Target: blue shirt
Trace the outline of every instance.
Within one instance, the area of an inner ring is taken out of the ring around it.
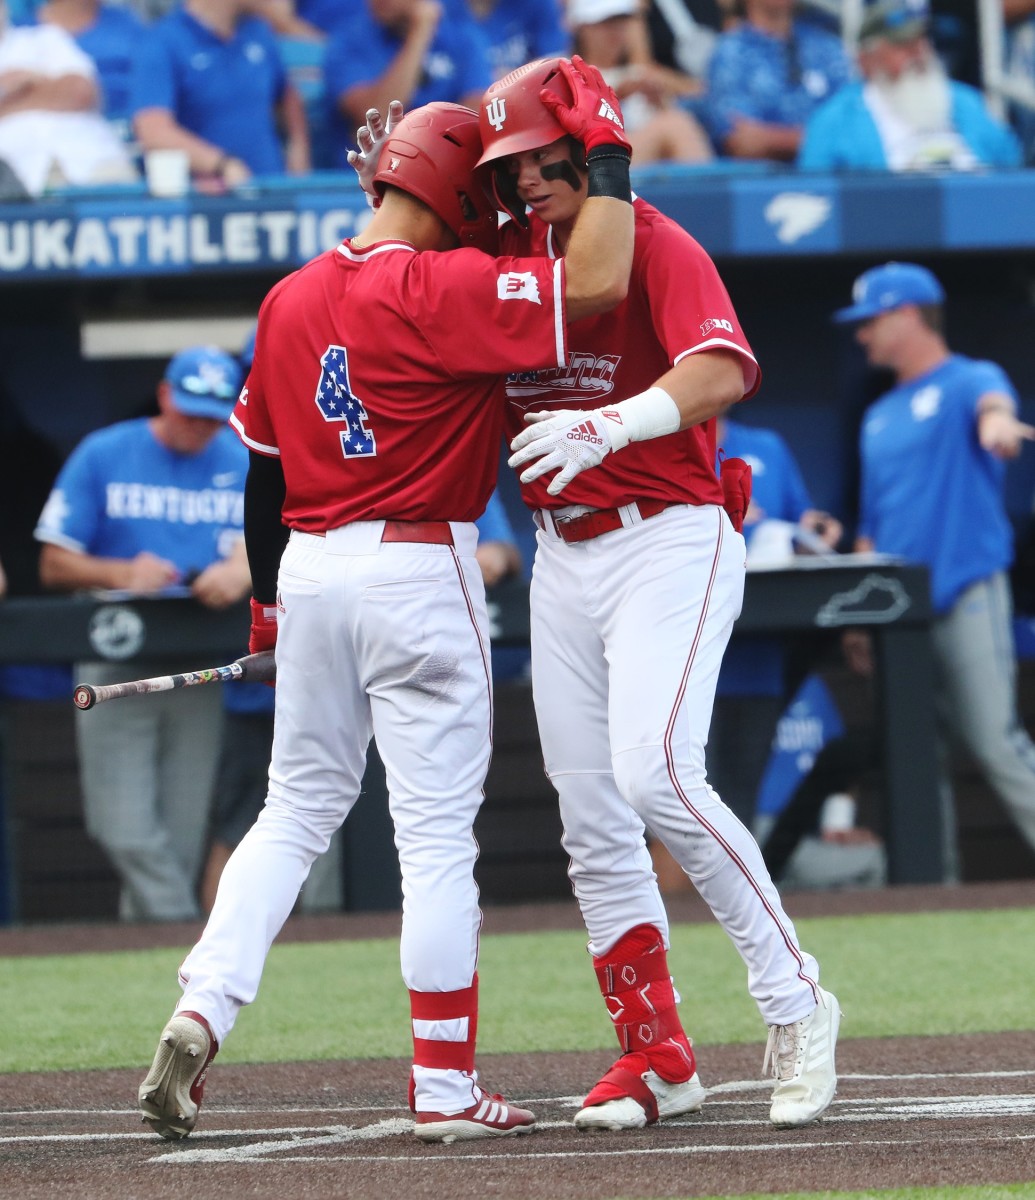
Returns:
[[[807,171],[856,170],[888,170],[889,165],[877,125],[865,100],[863,83],[854,83],[843,89],[820,106],[806,123],[797,163],[799,169]],[[992,166],[1015,166],[1021,163],[1021,149],[1014,132],[990,115],[981,92],[955,81],[950,81],[952,127],[981,164]]]
[[[121,422],[89,434],[74,450],[60,470],[35,531],[36,539],[90,555],[128,559],[145,550],[175,563],[184,577],[228,556],[243,531],[244,485],[248,464],[247,450],[229,427],[221,428],[200,453],[189,456],[169,449],[155,438],[147,418]]]
[[[745,523],[744,534],[747,541],[760,518],[796,522],[813,504],[797,463],[789,447],[780,434],[770,429],[750,427],[727,420],[721,445],[726,457],[740,457],[752,467],[752,502],[761,511],[751,514],[753,520]]]
[[[701,111],[711,136],[720,147],[731,132],[738,116],[789,127],[801,127],[817,106],[853,77],[853,68],[839,37],[807,21],[795,20],[791,39],[776,38],[746,22],[719,36],[709,65],[706,97]]]
[[[826,744],[844,733],[844,723],[829,690],[818,675],[810,675],[804,681],[778,723],[769,760],[759,785],[756,807],[757,815],[777,816],[784,810],[799,785],[812,769],[816,758]]]
[[[343,11],[346,7],[342,0],[296,0],[295,10],[298,17],[319,29],[328,32],[342,19]]]
[[[516,544],[515,534],[504,504],[498,491],[494,491],[490,497],[484,513],[475,523],[478,533],[478,542],[504,542]]]
[[[497,0],[484,16],[470,11],[462,0],[453,0],[452,11],[471,20],[480,31],[488,47],[490,65],[494,78],[499,79],[520,66],[537,59],[556,55],[567,56],[571,50],[571,36],[565,28],[558,0]]]
[[[947,611],[966,587],[1011,565],[1014,540],[1004,501],[1004,464],[979,446],[976,414],[979,397],[993,391],[1017,397],[1012,385],[998,364],[953,355],[922,377],[893,387],[866,410],[860,432],[861,492],[859,534],[872,540],[877,551],[897,555],[929,567],[933,608],[939,614]]]
[[[102,90],[102,111],[108,120],[121,124],[128,136],[131,111],[131,87],[134,60],[138,51],[140,39],[145,36],[146,25],[132,10],[105,3],[99,8],[97,19],[93,24],[75,36],[76,43],[95,61]]]
[[[744,527],[744,537],[750,544],[751,532],[761,518],[797,522],[803,513],[813,506],[796,460],[783,438],[773,430],[746,426],[727,420],[721,444],[725,457],[745,459],[752,467],[752,505],[760,508],[760,514]],[[753,637],[731,642],[723,658],[717,689],[717,695],[781,695],[784,687],[782,646],[778,640],[766,637]]]
[[[227,42],[179,7],[145,30],[135,62],[131,102],[133,112],[152,107],[169,109],[180,125],[245,162],[254,174],[279,174],[285,170],[283,151],[276,125],[275,108],[282,96],[287,79],[273,31],[265,21],[254,17],[243,17]]]
[[[355,129],[342,115],[338,106],[340,97],[357,85],[374,81],[385,72],[402,47],[402,39],[374,19],[365,6],[335,26],[328,38],[324,63],[325,84],[339,167],[347,168],[347,150],[354,146]],[[421,82],[405,106],[408,111],[434,101],[459,102],[469,93],[483,93],[493,81],[486,43],[471,21],[444,16],[425,57]]]

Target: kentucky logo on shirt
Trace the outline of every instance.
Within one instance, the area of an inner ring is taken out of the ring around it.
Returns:
[[[910,403],[912,414],[917,421],[926,420],[936,415],[939,410],[942,392],[940,387],[933,385],[929,385],[917,391],[913,396]]]

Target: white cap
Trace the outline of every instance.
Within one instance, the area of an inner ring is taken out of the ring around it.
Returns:
[[[613,17],[634,15],[641,9],[638,0],[568,0],[567,9],[568,25],[575,26],[598,23]]]
[[[835,793],[826,797],[821,809],[819,822],[821,833],[841,833],[853,828],[855,824],[856,808],[856,802],[853,796],[847,793]]]

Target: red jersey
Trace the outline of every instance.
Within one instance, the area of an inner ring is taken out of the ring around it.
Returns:
[[[566,367],[525,371],[509,375],[506,382],[508,440],[525,427],[524,412],[553,409],[593,409],[619,402],[644,391],[686,355],[721,348],[742,355],[746,396],[756,392],[761,374],[714,264],[701,246],[682,228],[641,199],[635,199],[635,250],[627,298],[611,311],[571,323],[568,328],[569,356]],[[531,508],[557,508],[578,503],[606,509],[638,499],[660,498],[690,504],[722,504],[723,494],[715,473],[715,420],[679,432],[628,446],[577,476],[556,498],[546,492],[553,472],[521,488],[524,500]],[[501,245],[509,254],[557,256],[551,230],[532,213],[528,231],[510,221],[501,231]]]
[[[352,521],[384,519],[472,521],[482,514],[495,483],[502,435],[504,374],[518,365],[554,369],[566,362],[563,261],[494,259],[475,249],[418,253],[407,243],[386,241],[358,251],[347,242],[321,255],[271,288],[259,312],[254,363],[230,421],[249,449],[281,458],[286,484],[284,523],[300,531],[324,531]]]

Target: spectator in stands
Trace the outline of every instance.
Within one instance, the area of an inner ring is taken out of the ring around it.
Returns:
[[[652,57],[661,65],[680,72],[691,79],[704,81],[708,68],[718,35],[727,24],[729,4],[724,0],[722,4],[717,0],[649,0],[645,7]]]
[[[981,0],[931,0],[931,40],[951,78],[980,89],[984,88],[981,20],[979,14]],[[1002,9],[1002,19],[1009,44],[1014,33],[1029,22],[1035,12],[1035,2],[1031,0],[997,0]]]
[[[466,11],[483,36],[488,48],[491,69],[494,79],[499,79],[518,67],[535,59],[557,55],[568,56],[571,50],[571,38],[565,26],[559,0],[465,0],[453,0],[453,7],[462,14]]]
[[[801,680],[788,678],[788,659],[781,641],[763,635],[732,639],[721,664],[707,752],[708,777],[726,803],[749,828],[753,826],[757,793],[779,718]],[[726,457],[742,458],[752,467],[752,495],[744,526],[748,564],[790,565],[797,553],[834,552],[844,532],[840,520],[814,506],[799,467],[787,442],[774,430],[749,426],[721,417],[717,423],[716,444]]]
[[[456,102],[478,110],[484,90],[494,81],[487,43],[470,18],[445,8],[439,0],[365,0],[365,4],[335,25],[328,42],[325,64],[325,81],[331,106],[340,168],[347,166],[347,151],[353,146],[357,128],[365,123],[367,109],[374,107],[387,114],[391,100],[400,100],[406,111],[434,101]]]
[[[252,0],[250,11],[267,21],[278,35],[288,35],[319,39],[325,35],[326,31],[302,15],[299,4],[292,0]]]
[[[861,26],[858,58],[863,80],[849,84],[819,107],[808,121],[798,158],[801,170],[966,170],[984,166],[1004,167],[1020,165],[1021,151],[1016,137],[1006,124],[992,116],[980,91],[949,78],[928,37],[929,16],[925,0],[880,0],[866,12]]]
[[[201,191],[218,192],[238,187],[255,175],[304,174],[310,170],[310,144],[303,100],[288,79],[273,30],[267,21],[251,12],[255,0],[184,0],[183,4],[148,28],[136,59],[132,90],[133,127],[142,151],[177,148],[187,153],[195,186]]]
[[[253,0],[253,12],[268,21],[275,33],[280,53],[290,82],[301,98],[305,111],[309,137],[312,169],[334,168],[336,159],[328,119],[324,70],[327,37],[325,29],[302,16],[294,0]]]
[[[131,141],[130,112],[130,84],[133,60],[144,32],[144,23],[132,9],[103,0],[47,0],[35,11],[38,22],[62,27],[90,57],[96,65],[101,92],[101,109],[106,119],[114,124],[122,141]]]
[[[706,100],[703,110],[710,134],[720,152],[732,158],[794,162],[805,123],[816,107],[853,78],[853,67],[839,36],[813,22],[795,15],[796,0],[743,0],[743,21],[719,35],[709,66]]]
[[[661,161],[688,162],[709,162],[714,156],[709,137],[692,114],[678,102],[700,90],[693,80],[682,73],[659,65],[652,57],[647,29],[639,0],[568,0],[568,20],[574,36],[574,49],[600,70],[621,101],[625,127],[638,165]]]
[[[1007,22],[1006,70],[1009,77],[1026,84],[1035,97],[1035,0],[1004,0],[1004,15]],[[1035,166],[1035,102],[1024,103],[1014,102],[1009,107],[1010,121],[1021,142],[1025,166]]]
[[[19,184],[23,195],[39,196],[49,187],[73,186],[134,181],[139,177],[123,144],[101,114],[96,65],[66,31],[52,24],[10,27],[5,0],[0,0],[0,161],[6,163],[14,179],[9,176],[4,198],[17,198]]]
[[[1035,747],[1018,718],[1009,569],[1013,554],[1013,534],[1003,498],[1003,460],[1017,456],[1035,429],[1017,418],[1018,399],[1013,386],[999,365],[951,353],[944,334],[943,288],[933,273],[916,264],[891,262],[864,272],[853,284],[852,305],[835,313],[835,322],[853,324],[870,366],[892,371],[895,382],[865,413],[860,433],[861,499],[856,550],[895,554],[928,566],[934,619],[932,629],[938,711],[942,732],[945,847],[950,879],[959,879],[958,854],[947,758],[948,738],[968,751],[1030,845],[1035,849]]]
[[[118,423],[87,435],[62,467],[35,531],[41,544],[40,575],[44,587],[57,591],[108,590],[151,597],[176,587],[208,608],[221,609],[245,598],[251,586],[242,534],[247,453],[226,423],[240,388],[240,369],[235,359],[212,346],[193,346],[174,356],[157,388],[158,414]],[[196,889],[204,852],[212,788],[220,746],[223,700],[219,687],[155,694],[140,703],[113,704],[75,715],[86,828],[105,850],[121,879],[120,917],[127,920],[181,920],[198,916]],[[198,661],[120,660],[117,652],[132,649],[133,627],[116,623],[108,632],[115,654],[106,661],[76,664],[78,681],[101,684],[198,668]]]

